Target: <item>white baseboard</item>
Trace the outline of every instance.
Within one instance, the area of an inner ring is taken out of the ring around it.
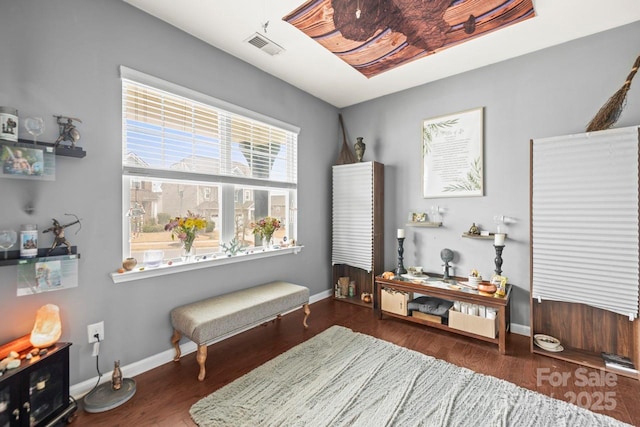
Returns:
[[[172,348],[165,351],[133,363],[120,367],[124,374],[125,372],[126,377],[133,377],[158,367],[173,360],[176,351]],[[80,399],[98,384],[98,377],[94,377],[80,383],[70,386],[70,393],[76,400]],[[520,335],[530,336],[530,327],[523,325],[511,323],[511,332]],[[197,351],[197,345],[193,342],[189,341],[180,345],[181,355],[186,355]],[[333,289],[329,289],[320,293],[310,296],[310,302],[311,304],[330,297],[333,295]],[[213,344],[250,329],[255,326],[250,326],[231,334],[221,337],[211,342]],[[111,380],[110,374],[105,374],[100,379],[100,384]]]
[[[319,301],[330,297],[333,296],[333,290],[331,289],[327,289],[327,290],[317,294],[310,296],[310,303],[312,304]]]
[[[172,348],[142,360],[120,367],[126,377],[133,377],[172,361],[175,355],[175,350]],[[98,384],[98,376],[92,378],[71,386],[70,393],[76,400],[80,399]],[[191,340],[180,345],[181,353],[183,356],[197,351],[197,345]],[[326,290],[326,291],[310,296],[309,302],[312,304],[326,298],[332,296],[333,290]],[[253,328],[255,324],[228,335],[223,336],[209,343],[212,344],[219,342],[232,336]],[[100,379],[100,384],[111,380],[111,373],[103,375]],[[284,315],[298,309],[295,309],[282,314]]]
[[[519,324],[511,323],[510,328],[510,332],[517,334],[526,336],[530,336],[530,326],[523,325]]]

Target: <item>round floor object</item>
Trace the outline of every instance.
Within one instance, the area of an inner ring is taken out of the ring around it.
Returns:
[[[128,378],[123,378],[121,389],[117,390],[113,389],[110,381],[103,383],[87,394],[84,398],[84,411],[91,413],[95,413],[107,411],[122,405],[133,397],[136,391],[136,385],[135,380]]]

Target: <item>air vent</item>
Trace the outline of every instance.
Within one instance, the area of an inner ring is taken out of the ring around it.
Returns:
[[[244,41],[273,56],[280,53],[285,50],[276,43],[272,41],[266,37],[258,33],[256,33]]]

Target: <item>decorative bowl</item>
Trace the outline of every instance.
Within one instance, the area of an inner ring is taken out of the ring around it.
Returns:
[[[539,347],[545,350],[550,351],[558,351],[562,347],[560,341],[556,338],[548,335],[542,334],[534,334],[534,343]]]
[[[163,250],[147,250],[144,252],[143,261],[145,266],[150,267],[155,267],[160,266],[163,260],[164,254]]]
[[[487,293],[494,293],[497,291],[497,287],[493,284],[481,283],[477,285],[478,292],[479,291]]]
[[[136,259],[132,257],[128,257],[123,261],[122,266],[126,271],[130,271],[137,265],[137,261]]]

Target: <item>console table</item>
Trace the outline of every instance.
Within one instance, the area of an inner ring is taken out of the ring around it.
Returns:
[[[444,281],[440,278],[427,273],[430,279],[425,280],[417,280],[396,276],[392,279],[385,279],[380,276],[375,277],[374,290],[374,305],[373,309],[375,317],[381,319],[385,316],[393,317],[439,329],[471,337],[477,339],[497,344],[501,354],[506,354],[506,334],[509,329],[510,317],[510,301],[511,285],[507,285],[506,295],[502,298],[491,294],[487,294],[456,284],[457,281],[464,280],[459,278]],[[448,300],[481,305],[497,309],[498,322],[497,337],[493,338],[479,335],[463,330],[452,328],[447,325],[432,322],[411,316],[406,316],[381,310],[381,296],[382,288],[388,288],[398,291],[409,292]]]

